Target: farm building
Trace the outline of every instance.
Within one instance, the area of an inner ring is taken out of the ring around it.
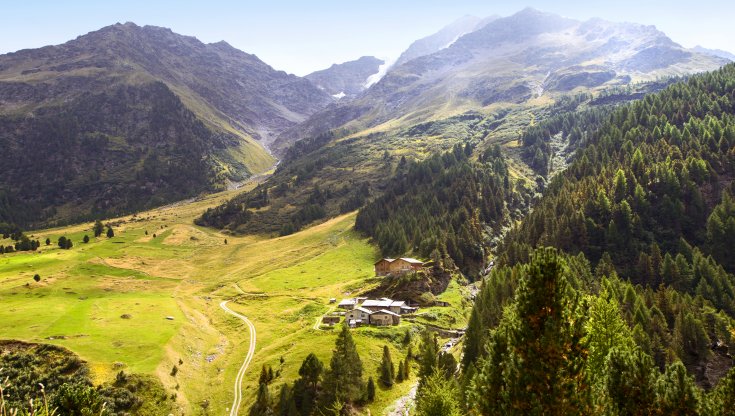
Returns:
[[[372,311],[387,310],[397,314],[401,314],[402,307],[406,306],[404,301],[396,301],[386,298],[382,298],[377,300],[365,300],[361,306]]]
[[[385,276],[391,274],[395,275],[402,274],[414,271],[418,271],[422,269],[424,265],[422,261],[412,258],[400,258],[396,259],[384,258],[374,264],[375,272],[377,276]]]
[[[366,324],[369,323],[369,318],[372,312],[372,311],[362,307],[358,307],[346,313],[346,320],[353,320],[357,321],[359,320]]]
[[[332,326],[339,323],[341,318],[340,319],[340,316],[331,315],[327,315],[329,316],[325,316],[321,319],[323,324]]]
[[[380,311],[373,312],[370,316],[370,324],[378,326],[385,326],[396,325],[400,324],[401,319],[400,315],[395,313],[388,310],[378,310]]]
[[[357,297],[355,298],[350,298],[344,299],[338,304],[338,308],[342,309],[351,310],[355,308],[358,305],[367,299],[367,298],[362,297],[362,298]]]
[[[339,308],[350,309],[344,313],[345,319],[349,326],[353,328],[363,325],[387,326],[400,324],[402,314],[413,313],[417,310],[417,308],[409,306],[403,301],[395,301],[388,298],[374,299],[370,299],[362,297],[343,299],[338,305]],[[326,319],[332,316],[326,316],[322,319],[325,324],[329,324]]]

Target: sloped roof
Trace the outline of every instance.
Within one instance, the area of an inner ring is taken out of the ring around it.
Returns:
[[[387,258],[383,258],[374,263],[375,264],[382,263],[380,262],[386,261],[390,263],[396,260],[394,259]]]
[[[400,315],[388,310],[383,309],[373,313],[374,314],[381,314],[379,313],[387,314],[393,316],[400,316]]]
[[[365,307],[389,307],[393,301],[389,300],[378,300],[370,299],[363,302],[362,306]]]
[[[405,261],[409,263],[416,264],[423,264],[423,262],[419,260],[412,258],[400,258],[400,259]]]
[[[356,310],[365,313],[367,313],[369,315],[375,312],[372,311],[367,309],[366,309],[362,307],[358,307],[353,310]]]

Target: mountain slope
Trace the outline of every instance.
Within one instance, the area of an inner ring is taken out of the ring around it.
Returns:
[[[372,198],[380,197],[390,186],[388,182],[404,161],[425,159],[433,154],[450,150],[456,144],[470,144],[480,149],[500,143],[504,152],[511,157],[510,176],[543,185],[545,179],[536,177],[534,169],[543,176],[552,164],[557,171],[564,167],[563,155],[569,139],[567,133],[551,146],[547,142],[535,148],[519,146],[519,133],[555,115],[591,108],[604,107],[642,98],[643,94],[665,88],[673,79],[658,80],[658,76],[696,71],[705,67],[719,67],[721,60],[687,52],[652,27],[604,22],[598,19],[583,23],[529,9],[507,18],[498,19],[460,38],[449,47],[431,55],[417,58],[391,70],[385,78],[351,102],[333,104],[283,136],[291,141],[296,137],[307,137],[286,150],[276,144],[283,156],[277,172],[257,189],[205,214],[199,224],[226,228],[239,232],[291,232],[312,222],[360,207]],[[656,81],[635,82],[649,77]],[[561,160],[549,163],[552,156]]]
[[[591,91],[669,76],[686,74],[716,69],[728,61],[721,58],[686,50],[652,26],[624,23],[614,23],[597,19],[581,22],[530,9],[526,9],[514,15],[493,20],[478,29],[459,38],[449,46],[434,53],[416,58],[391,68],[385,76],[358,99],[313,116],[296,130],[287,131],[283,137],[291,141],[296,137],[312,137],[336,128],[354,131],[400,123],[425,121],[499,104],[543,103],[561,94],[578,91]]]
[[[711,49],[703,47],[698,45],[693,48],[692,50],[700,53],[707,54],[715,56],[726,59],[730,61],[735,62],[735,54],[723,50],[717,49]]]
[[[237,50],[223,42],[206,45],[194,38],[178,35],[167,29],[126,23],[106,27],[61,45],[0,55],[0,144],[6,150],[0,157],[5,170],[0,185],[14,209],[23,212],[24,223],[36,223],[54,219],[106,215],[154,205],[225,186],[228,181],[237,181],[270,168],[274,160],[265,147],[275,134],[301,121],[330,102],[331,98],[306,80],[274,70],[256,57]]]
[[[436,33],[413,42],[400,56],[393,65],[399,66],[413,59],[434,53],[449,46],[462,36],[475,30],[497,18],[498,17],[491,17],[483,19],[473,16],[464,16],[442,29]]]
[[[365,90],[368,78],[372,75],[378,73],[381,65],[385,64],[385,61],[371,56],[364,56],[356,60],[333,65],[329,68],[311,73],[304,77],[310,81],[319,88],[338,99],[345,97],[351,98]]]

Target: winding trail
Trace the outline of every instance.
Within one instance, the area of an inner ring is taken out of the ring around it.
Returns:
[[[245,322],[249,328],[250,342],[249,349],[244,361],[237,374],[234,386],[234,400],[230,412],[230,416],[236,416],[238,415],[242,400],[242,381],[246,371],[254,355],[256,343],[256,331],[254,326],[250,320],[244,316],[232,310],[225,305],[229,302],[224,300],[220,305],[220,306],[225,312],[238,318]]]

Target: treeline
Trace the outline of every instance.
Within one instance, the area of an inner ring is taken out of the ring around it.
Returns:
[[[662,283],[693,295],[700,295],[731,313],[735,310],[735,280],[730,273],[735,272],[735,264],[730,253],[734,241],[735,213],[732,198],[735,173],[735,65],[729,65],[718,71],[694,77],[638,102],[618,108],[599,126],[574,125],[571,129],[591,132],[582,136],[580,147],[568,169],[551,181],[541,201],[519,226],[510,232],[504,242],[503,259],[510,264],[527,260],[531,247],[550,245],[571,253],[583,253],[595,264],[607,254],[620,275],[635,282],[655,287]]]
[[[19,227],[13,224],[4,223],[0,223],[0,234],[3,239],[11,239],[15,243],[7,246],[0,244],[0,254],[11,253],[17,251],[35,251],[40,246],[40,242],[38,240],[34,240],[25,235]]]
[[[494,147],[483,154],[478,162],[470,159],[473,149],[469,143],[464,146],[455,145],[453,151],[435,155],[421,162],[400,163],[396,173],[388,183],[385,192],[362,208],[356,218],[356,228],[370,236],[375,240],[384,256],[396,256],[412,253],[419,257],[451,261],[467,274],[476,273],[484,264],[489,239],[498,235],[501,229],[524,211],[530,202],[531,194],[521,183],[511,181],[506,163],[498,146]]]
[[[528,263],[496,268],[484,283],[474,306],[466,336],[460,377],[436,381],[436,377],[422,378],[417,397],[418,415],[510,415],[533,414],[559,415],[574,414],[645,415],[725,415],[735,410],[735,370],[731,370],[708,393],[699,387],[687,369],[691,368],[702,384],[707,385],[707,364],[716,356],[726,361],[731,353],[733,320],[700,297],[695,298],[668,288],[657,291],[621,281],[607,265],[598,266],[594,273],[583,255],[568,256],[551,249],[541,249],[532,254]]]

